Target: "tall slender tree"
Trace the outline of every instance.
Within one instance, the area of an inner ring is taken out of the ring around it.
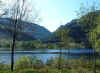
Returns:
[[[58,36],[60,40],[59,45],[60,49],[58,50],[60,51],[58,63],[58,69],[61,69],[62,68],[61,64],[62,66],[62,49],[66,49],[65,48],[69,50],[69,47],[68,49],[69,40],[66,38],[68,38],[67,34],[68,36],[69,30],[66,28],[61,29],[59,32],[59,29],[56,33],[56,36]],[[69,53],[69,52],[68,50],[68,55]]]
[[[27,28],[27,24],[24,24],[20,23],[22,20],[27,21],[30,17],[28,16],[31,16],[31,21],[34,23],[38,21],[39,19],[38,14],[39,13],[35,11],[37,10],[31,8],[31,5],[30,7],[27,1],[28,0],[14,0],[11,4],[10,2],[11,7],[6,8],[3,14],[1,15],[6,15],[4,16],[10,18],[10,26],[5,28],[7,30],[9,30],[10,28],[12,35],[12,39],[11,54],[11,71],[14,71],[14,53],[16,42],[17,37],[19,34],[20,32],[20,34],[25,32],[23,32],[23,31],[26,26]]]

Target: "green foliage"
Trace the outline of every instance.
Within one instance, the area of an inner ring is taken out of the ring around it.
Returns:
[[[42,61],[39,59],[35,57],[34,57],[32,62],[33,68],[38,69],[42,68],[44,66]]]
[[[88,42],[89,47],[95,48],[96,50],[96,45],[94,44],[98,43],[96,41],[96,37],[100,36],[96,33],[100,33],[98,32],[98,28],[96,28],[100,26],[99,23],[100,25],[99,21],[100,23],[99,17],[100,19],[100,11],[95,11],[93,12],[88,13],[85,17],[84,15],[84,19],[82,16],[80,23],[82,24],[81,27],[85,28],[84,31],[84,32],[88,32],[86,33],[87,35],[86,39]]]
[[[39,68],[43,67],[43,62],[37,58],[35,57],[31,58],[33,57],[25,56],[23,56],[19,58],[15,63],[15,69],[18,70],[31,68],[35,69],[39,69]]]
[[[37,72],[32,69],[22,69],[24,70],[20,70],[19,73],[39,73]]]
[[[86,57],[83,57],[79,59],[70,60],[63,58],[62,57],[60,61],[61,63],[61,68],[59,71],[58,67],[59,57],[53,58],[52,58],[45,63],[47,64],[43,64],[42,61],[35,57],[31,58],[33,57],[24,56],[22,57],[18,60],[17,61],[15,64],[15,71],[17,72],[12,72],[8,71],[10,70],[10,65],[6,66],[8,65],[3,65],[8,67],[4,68],[4,67],[0,65],[0,73],[76,73],[80,72],[93,73],[93,60],[89,61],[84,58]],[[99,69],[100,65],[100,59],[97,59],[96,62],[97,62],[97,66],[96,69],[97,67],[97,72],[99,73],[100,71],[100,67]]]
[[[72,47],[70,45],[73,41],[71,37],[69,37],[70,29],[69,29],[65,27],[63,28],[62,28],[56,31],[56,35],[60,40],[61,41],[57,44],[59,47],[60,48],[66,48],[67,49]]]
[[[32,67],[31,64],[32,66],[32,61],[30,57],[26,56],[21,56],[23,57],[19,57],[21,58],[19,59],[15,62],[15,69],[19,70],[22,69],[31,68]]]
[[[11,40],[9,40],[1,39],[0,42],[1,47],[6,48],[10,47],[11,45]]]
[[[83,31],[84,33],[85,31],[86,36],[86,40],[85,38],[86,41],[84,41],[86,47],[90,48],[99,49],[100,47],[99,45],[100,41],[99,43],[99,38],[100,34],[99,36],[100,32],[99,30],[100,26],[100,9],[97,9],[96,5],[94,4],[88,8],[86,7],[88,6],[85,6],[81,7],[79,11],[78,10],[79,21],[78,22],[81,27],[82,27]]]
[[[90,32],[89,33],[89,34],[93,34],[88,36],[92,38],[89,40],[91,43],[93,48],[94,48],[99,51],[100,51],[100,25],[97,26],[97,27]]]
[[[0,71],[10,70],[8,69],[10,69],[9,65],[1,64],[0,65]]]
[[[35,41],[16,41],[16,45],[15,48],[16,46],[15,50],[30,50],[37,49],[38,47],[38,49],[51,48],[51,49],[55,47],[54,46],[53,44],[47,44],[43,43],[40,41],[41,42],[37,41],[33,40]],[[2,40],[1,38],[0,43],[0,45],[1,49],[0,50],[10,50],[11,49],[7,49],[11,47],[11,40]],[[3,48],[4,49],[2,49],[2,48]]]
[[[48,49],[57,49],[57,45],[56,44],[48,43],[47,46]]]

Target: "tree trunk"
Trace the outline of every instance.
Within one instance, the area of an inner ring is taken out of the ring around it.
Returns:
[[[96,73],[96,45],[95,45],[93,50],[94,62],[94,73]],[[93,40],[94,44],[96,44],[96,38],[92,37],[94,38],[94,42]],[[95,36],[97,35],[95,34],[96,32],[92,34]]]
[[[16,33],[14,31],[13,38],[11,49],[11,71],[14,71],[14,52],[16,39]]]
[[[62,67],[61,66],[62,54],[62,49],[60,48],[59,56],[58,63],[58,69],[60,70]]]
[[[16,25],[17,21],[16,19],[14,22],[15,27],[14,28],[14,32],[12,29],[13,33],[13,37],[12,40],[13,38],[11,49],[11,71],[14,71],[14,51],[16,43],[16,38],[17,34],[16,30],[17,32],[17,23]]]
[[[94,60],[94,73],[96,73],[96,55],[93,57],[95,57]]]

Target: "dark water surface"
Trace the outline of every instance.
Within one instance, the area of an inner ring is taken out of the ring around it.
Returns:
[[[77,59],[84,55],[89,55],[94,52],[92,51],[94,50],[91,50],[87,49],[89,50],[85,49],[80,49],[82,50],[78,49],[74,49],[70,50],[66,49],[58,50],[60,49],[44,49],[40,50],[42,49],[36,49],[38,50],[30,51],[16,51],[14,55],[14,60],[16,61],[17,60],[22,56],[27,56],[36,57],[42,60],[44,63],[48,60],[52,58],[58,57],[60,53],[62,53],[62,57],[70,59]],[[0,51],[0,63],[3,62],[6,64],[10,64],[11,54],[9,51]]]

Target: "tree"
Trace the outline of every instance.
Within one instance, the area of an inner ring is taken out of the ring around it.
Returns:
[[[15,4],[14,8],[12,8],[11,17],[13,20],[12,19],[11,24],[13,24],[13,26],[14,26],[12,30],[13,30],[13,38],[12,36],[13,39],[11,49],[12,47],[11,52],[11,71],[15,70],[14,69],[14,53],[15,45],[17,34],[20,30],[21,32],[23,28],[23,25],[18,24],[18,20],[22,20],[26,13],[26,8],[24,8],[25,0],[22,0],[22,6],[21,4],[20,6],[20,2],[21,1],[17,0]],[[21,8],[19,7],[21,6]]]
[[[69,31],[69,29],[65,27],[66,28],[61,28],[60,30],[56,31],[56,36],[58,36],[60,40],[59,45],[60,49],[60,53],[58,63],[58,68],[61,69],[62,67],[61,68],[62,63],[61,65],[62,61],[61,63],[62,59],[62,48],[65,49],[65,48],[70,49],[68,48],[69,44],[70,40],[71,41],[68,35]]]
[[[86,29],[83,31],[87,33],[87,37],[86,42],[88,44],[88,48],[92,48],[94,52],[93,54],[94,60],[94,73],[96,73],[96,54],[95,53],[96,47],[95,43],[96,45],[96,35],[97,37],[96,31],[98,30],[93,30],[99,25],[98,20],[98,16],[100,16],[100,11],[98,10],[97,9],[96,5],[94,4],[89,8],[85,7],[87,6],[82,7],[79,11],[81,12],[78,13],[79,19],[79,21],[80,25],[84,28],[82,29]]]
[[[6,13],[5,17],[9,17],[10,19],[10,26],[8,25],[5,26],[6,31],[7,30],[11,30],[12,35],[12,39],[11,54],[11,71],[15,70],[14,69],[14,51],[16,43],[17,36],[22,33],[25,33],[23,32],[24,28],[28,25],[26,24],[21,24],[20,21],[25,20],[25,21],[28,20],[29,17],[27,16],[33,16],[28,14],[31,14],[32,10],[30,10],[29,6],[27,4],[26,0],[15,0],[14,3],[14,4],[9,3],[13,6],[11,7],[9,7],[5,9],[7,11],[3,11]],[[33,13],[34,13],[33,21],[35,21],[33,22],[37,21],[38,17],[37,12],[35,14],[35,10]],[[8,26],[10,27],[7,27]]]
[[[69,29],[65,27],[66,28],[62,28],[56,31],[56,35],[60,40],[59,47],[64,48],[68,48],[66,49],[70,48],[67,46],[69,46],[69,42],[71,42],[72,41],[70,37],[68,35],[70,30]]]

